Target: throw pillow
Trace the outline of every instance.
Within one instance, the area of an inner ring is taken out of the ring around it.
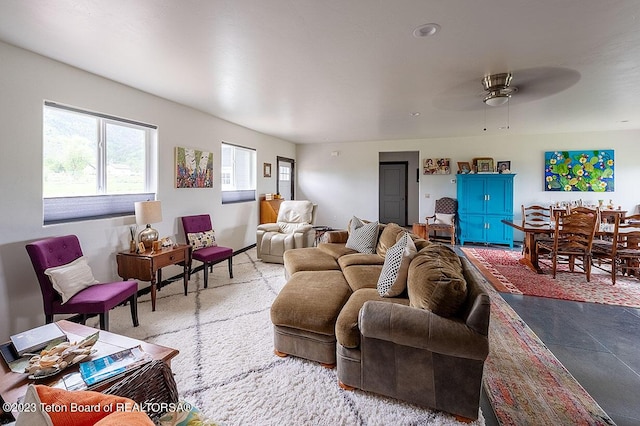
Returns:
[[[435,213],[435,223],[438,224],[452,225],[455,214],[454,214]]]
[[[46,425],[51,426],[57,425],[80,426],[96,425],[107,426],[123,425],[140,426],[150,426],[154,424],[145,413],[136,408],[136,403],[128,398],[112,395],[107,395],[93,391],[69,391],[44,385],[37,385],[29,384],[24,399],[24,406],[35,408],[31,410],[25,410],[21,412],[16,421],[16,426]]]
[[[432,244],[419,251],[411,263],[409,269],[407,283],[408,294],[410,302],[410,306],[429,310],[442,317],[448,317],[456,315],[464,303],[467,297],[467,285],[464,276],[461,262],[457,254],[447,246],[439,244]]]
[[[416,253],[416,247],[406,231],[399,239],[397,243],[387,250],[383,267],[377,285],[378,293],[383,297],[394,297],[399,295],[405,290],[407,283],[407,277],[409,266]]]
[[[374,254],[378,235],[378,221],[365,224],[358,218],[354,216],[351,222],[350,233],[346,245],[346,247],[357,251],[361,253]]]
[[[99,282],[94,277],[85,257],[82,256],[77,259],[67,264],[56,267],[48,268],[44,272],[50,279],[55,290],[61,295],[63,304],[80,291]]]
[[[208,231],[192,233],[188,233],[187,236],[190,245],[192,246],[193,250],[197,250],[201,248],[217,246],[213,229]]]
[[[381,233],[377,243],[376,252],[379,256],[384,257],[386,256],[387,250],[395,244],[400,236],[406,231],[398,225],[394,223],[388,223],[384,228]]]

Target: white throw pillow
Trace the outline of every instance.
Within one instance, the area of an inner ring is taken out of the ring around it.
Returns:
[[[435,213],[435,223],[437,224],[441,224],[452,225],[455,214],[454,214]]]
[[[417,250],[413,241],[409,234],[405,232],[392,247],[387,250],[383,267],[377,285],[378,292],[381,297],[394,297],[399,295],[406,289],[407,283],[408,270],[412,259],[416,256]]]
[[[354,216],[351,222],[351,227],[348,239],[345,247],[353,249],[361,253],[371,254],[375,254],[375,249],[377,244],[378,234],[378,221],[365,224],[358,218]]]
[[[61,295],[63,304],[67,302],[70,298],[83,289],[98,283],[94,277],[85,257],[82,256],[77,259],[67,264],[56,267],[48,268],[44,272],[50,279],[55,290]]]
[[[23,401],[22,406],[29,408],[21,411],[16,420],[15,425],[18,426],[30,426],[34,425],[51,426],[55,426],[53,422],[45,409],[42,409],[47,405],[42,403],[36,389],[34,383],[28,385]],[[59,407],[63,408],[66,407],[62,405]]]

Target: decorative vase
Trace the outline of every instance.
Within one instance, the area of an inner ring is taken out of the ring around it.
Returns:
[[[131,240],[130,243],[130,253],[132,253],[136,252],[137,248],[137,245],[135,240]]]

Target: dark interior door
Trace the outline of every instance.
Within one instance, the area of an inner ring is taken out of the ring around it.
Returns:
[[[408,162],[390,162],[388,163],[380,163],[379,168],[379,221],[382,223],[396,223],[402,226],[407,226],[407,176]]]

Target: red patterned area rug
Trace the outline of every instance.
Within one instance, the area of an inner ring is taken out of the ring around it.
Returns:
[[[541,263],[544,274],[537,274],[518,261],[522,256],[520,252],[500,249],[468,248],[461,248],[464,253],[498,291],[510,293],[594,303],[640,308],[640,280],[634,277],[617,276],[615,286],[611,282],[610,274],[594,267],[592,271],[591,281],[587,283],[585,275],[582,270],[576,267],[575,272],[569,272],[567,265],[559,265],[556,280],[552,277],[550,265]]]
[[[509,305],[487,281],[479,277],[478,280],[491,297],[491,315],[489,335],[490,345],[490,353],[485,363],[484,376],[484,384],[485,392],[494,410],[497,419],[501,425],[614,425],[613,421]],[[470,273],[481,275],[478,270]]]

